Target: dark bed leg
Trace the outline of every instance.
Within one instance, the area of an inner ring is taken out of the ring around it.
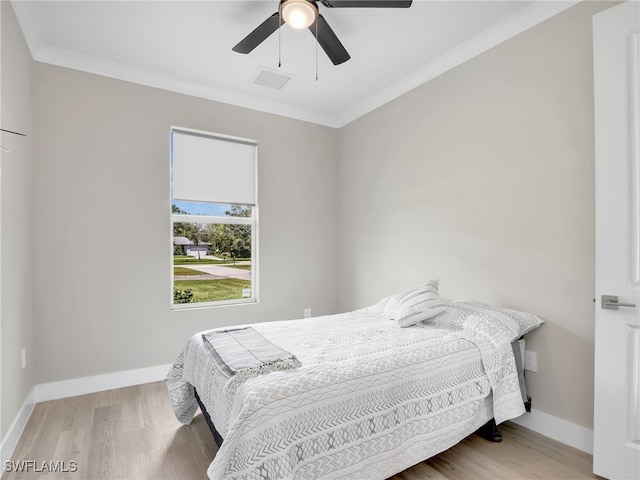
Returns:
[[[494,419],[492,418],[491,420],[477,430],[476,433],[483,438],[490,441],[495,442],[502,442],[502,436],[498,429]]]
[[[527,400],[525,403],[525,408],[526,412],[531,412],[531,397],[529,396],[528,395]]]

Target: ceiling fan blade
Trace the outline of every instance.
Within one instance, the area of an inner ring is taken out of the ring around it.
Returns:
[[[320,0],[323,5],[330,8],[348,8],[355,7],[378,8],[407,8],[411,6],[413,0]]]
[[[265,40],[278,29],[280,22],[280,16],[278,11],[268,18],[248,35],[236,45],[232,49],[234,52],[246,54],[249,53]]]
[[[319,14],[317,20],[309,28],[309,29],[335,66],[345,62],[350,59],[350,56],[334,32],[321,14]],[[316,23],[317,21],[317,37],[316,34]]]

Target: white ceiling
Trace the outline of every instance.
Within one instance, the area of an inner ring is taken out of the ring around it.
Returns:
[[[409,9],[333,9],[320,7],[321,12],[351,55],[351,60],[335,67],[318,46],[318,78],[316,82],[316,46],[314,37],[307,31],[296,31],[285,25],[280,32],[282,67],[278,68],[278,31],[246,56],[230,49],[277,9],[278,0],[242,1],[41,1],[13,0],[12,3],[34,60],[99,74],[335,127],[340,127],[418,85],[571,6],[575,1],[552,2],[537,0],[483,1],[447,1],[415,0]],[[294,76],[280,91],[250,83],[260,66],[281,71]]]

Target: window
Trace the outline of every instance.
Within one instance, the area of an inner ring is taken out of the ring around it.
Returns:
[[[218,305],[257,302],[257,228],[256,141],[179,128],[171,128],[171,207],[172,243],[172,308],[187,308],[193,306]]]

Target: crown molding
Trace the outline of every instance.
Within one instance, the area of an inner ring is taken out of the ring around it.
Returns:
[[[126,65],[55,48],[45,45],[30,12],[30,2],[11,1],[33,60],[134,83],[250,109],[334,128],[341,128],[415,88],[546,20],[577,4],[582,0],[570,0],[552,1],[538,0],[524,9],[402,78],[363,101],[344,110],[330,113],[304,108],[296,105],[259,98],[155,73]]]
[[[583,0],[566,0],[555,2],[538,0],[533,4],[437,58],[360,103],[342,112],[337,119],[336,124],[341,127],[365,115],[417,87],[479,55],[575,5]]]
[[[182,94],[232,105],[258,111],[337,128],[334,117],[312,110],[281,102],[277,102],[261,98],[212,87],[167,76],[130,66],[51,47],[46,46],[41,48],[33,57],[35,61],[81,71]]]

